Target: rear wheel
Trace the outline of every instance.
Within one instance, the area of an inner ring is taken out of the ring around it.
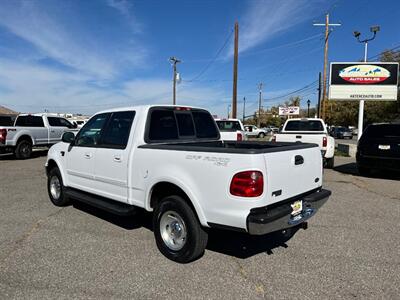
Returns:
[[[260,138],[264,138],[265,136],[265,134],[263,133],[259,133],[258,136]]]
[[[15,157],[18,159],[25,159],[30,158],[30,157],[32,153],[32,144],[30,141],[26,140],[23,140],[19,141],[15,149]]]
[[[153,216],[153,224],[155,239],[158,248],[163,255],[169,259],[181,263],[188,263],[200,257],[204,252],[208,239],[208,235],[201,226],[192,208],[179,196],[168,196],[161,201],[156,207]]]
[[[64,187],[61,175],[59,169],[55,167],[49,171],[48,176],[47,186],[48,190],[48,194],[52,203],[57,206],[66,206],[70,204],[70,200],[66,196],[64,192]]]
[[[332,169],[334,166],[334,157],[330,158],[326,158],[326,160],[325,167],[329,169]]]

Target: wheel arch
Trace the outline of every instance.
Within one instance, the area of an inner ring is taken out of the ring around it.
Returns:
[[[32,145],[32,146],[34,145],[34,141],[30,135],[26,134],[25,135],[24,133],[20,135],[17,139],[17,141],[15,145],[17,146],[21,141],[25,140],[29,141]]]
[[[180,185],[167,180],[163,180],[156,183],[152,185],[147,197],[146,210],[153,210],[156,204],[164,198],[171,195],[177,195],[183,198],[186,203],[192,208],[198,219],[200,223],[204,226],[208,226],[206,219],[202,210],[200,206],[192,194]]]

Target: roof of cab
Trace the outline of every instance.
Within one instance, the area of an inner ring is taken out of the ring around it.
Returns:
[[[183,108],[200,109],[205,110],[207,109],[192,106],[184,105],[175,105],[157,104],[153,104],[151,105],[140,105],[134,106],[120,107],[104,110],[95,113],[95,114],[111,112],[125,111],[136,110],[148,110],[153,107],[174,107],[179,108],[179,107]]]

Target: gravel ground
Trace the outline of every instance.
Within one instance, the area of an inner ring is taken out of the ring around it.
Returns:
[[[35,152],[35,158],[24,161],[13,160],[9,157],[0,157],[0,299],[52,299],[56,298],[95,299],[112,298],[157,299],[189,298],[194,299],[278,299],[341,298],[400,299],[400,261],[399,250],[400,178],[378,174],[373,179],[357,176],[353,159],[337,157],[335,170],[325,170],[325,187],[332,190],[333,196],[310,222],[308,230],[299,230],[290,240],[278,242],[274,236],[252,237],[239,233],[212,231],[205,255],[193,263],[182,265],[167,260],[157,250],[149,222],[149,215],[139,222],[133,218],[122,219],[82,205],[59,208],[52,205],[47,196],[44,170],[45,152]]]

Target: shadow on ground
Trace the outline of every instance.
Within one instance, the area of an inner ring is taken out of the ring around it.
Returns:
[[[27,160],[31,159],[46,156],[48,152],[47,148],[46,150],[39,150],[33,151],[31,157]],[[0,154],[0,161],[5,160],[3,161],[10,160],[17,160],[14,154]]]
[[[274,249],[279,247],[288,248],[286,242],[291,239],[300,228],[296,227],[288,230],[284,233],[278,232],[260,236],[254,236],[244,233],[215,229],[209,229],[209,238],[207,246],[208,250],[235,257],[244,259],[261,253],[265,253],[269,255],[273,254]],[[127,230],[134,230],[143,227],[153,232],[152,223],[152,214],[139,209],[136,215],[124,217],[118,216],[77,201],[73,201],[73,207],[91,215],[113,224]]]
[[[371,178],[389,179],[392,180],[400,180],[400,172],[386,171],[376,170],[372,170],[370,174],[366,175],[361,175],[358,170],[357,167],[357,163],[353,162],[334,167],[334,170],[339,172],[341,173],[353,175],[362,177]]]

